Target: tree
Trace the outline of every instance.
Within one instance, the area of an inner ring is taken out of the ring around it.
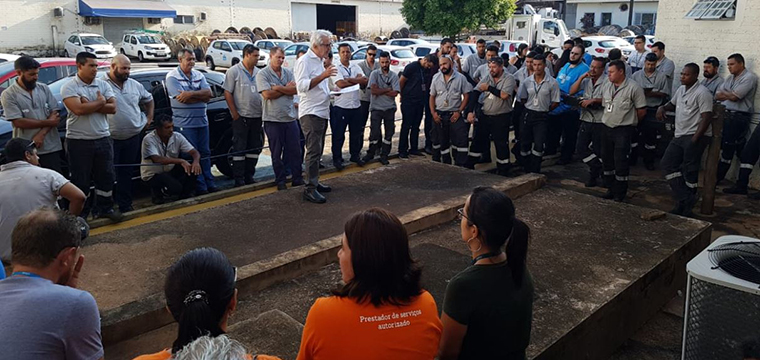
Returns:
[[[464,30],[476,30],[482,25],[493,28],[503,23],[514,13],[516,0],[404,0],[401,10],[402,15],[407,23],[411,28],[421,30],[431,34],[440,34],[446,36],[455,36]]]

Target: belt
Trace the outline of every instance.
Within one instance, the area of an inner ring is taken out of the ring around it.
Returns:
[[[452,114],[458,111],[440,111],[436,110],[436,112],[442,115],[451,114]]]
[[[526,109],[528,113],[541,114],[549,114],[549,111],[538,111],[532,110],[528,108],[526,108]]]

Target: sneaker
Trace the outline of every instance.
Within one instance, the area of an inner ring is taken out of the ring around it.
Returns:
[[[747,195],[748,193],[747,188],[745,187],[740,187],[735,185],[735,186],[727,188],[724,188],[723,191],[726,194],[736,194]]]
[[[108,210],[100,213],[95,216],[96,220],[98,218],[107,218],[114,222],[120,222],[122,221],[124,216],[121,212],[117,210],[110,209]]]

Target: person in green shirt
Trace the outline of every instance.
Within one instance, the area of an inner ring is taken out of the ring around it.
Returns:
[[[464,207],[458,210],[461,220],[462,239],[472,253],[472,264],[450,280],[445,293],[442,316],[443,330],[439,351],[439,360],[462,359],[490,359],[525,360],[531,333],[534,292],[532,277],[526,266],[526,260],[530,230],[528,226],[515,216],[515,209],[511,199],[502,192],[489,187],[478,187],[473,190]]]

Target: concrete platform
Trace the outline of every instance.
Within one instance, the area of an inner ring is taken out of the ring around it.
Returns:
[[[533,332],[529,354],[532,359],[605,359],[665,304],[685,281],[685,263],[709,243],[710,223],[668,215],[655,221],[641,220],[641,214],[650,210],[631,205],[609,202],[587,195],[556,188],[544,188],[515,200],[518,216],[527,222],[533,231],[528,262],[536,285],[536,295]],[[338,283],[340,275],[337,265],[333,264],[319,270],[263,290],[242,299],[238,311],[231,321],[230,335],[245,343],[251,351],[294,359],[297,351],[299,331],[293,321],[302,324],[314,299],[328,294],[330,289]],[[450,222],[412,236],[412,253],[423,265],[425,287],[431,291],[440,306],[447,281],[469,264],[468,251],[461,240],[458,222]],[[108,359],[128,359],[138,354],[159,350],[169,345],[175,335],[174,325],[170,325],[106,348]],[[267,327],[266,333],[255,330]]]

